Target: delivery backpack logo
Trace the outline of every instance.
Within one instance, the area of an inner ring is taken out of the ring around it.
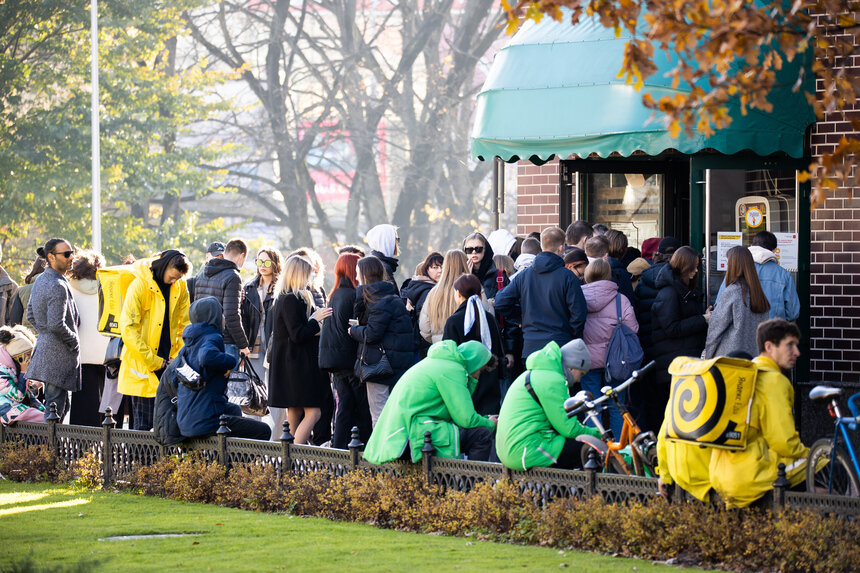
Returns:
[[[749,360],[721,357],[705,360],[688,357],[678,357],[669,365],[669,372],[672,376],[668,417],[665,427],[666,438],[672,441],[736,450],[741,450],[746,447],[747,431],[757,371],[755,365]]]

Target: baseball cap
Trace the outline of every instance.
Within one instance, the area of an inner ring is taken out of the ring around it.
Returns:
[[[221,242],[217,241],[210,244],[206,252],[215,256],[219,255],[223,255],[226,249],[225,244]]]

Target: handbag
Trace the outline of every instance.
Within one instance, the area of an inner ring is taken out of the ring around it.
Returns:
[[[376,380],[390,376],[394,373],[393,369],[384,350],[380,344],[379,349],[382,357],[374,364],[369,364],[366,360],[366,351],[367,345],[365,333],[362,345],[362,352],[355,364],[354,371],[355,376],[363,383],[368,382],[373,382]]]
[[[115,336],[110,338],[103,363],[106,368],[109,378],[117,378],[120,365],[123,346],[123,340],[121,336]]]
[[[174,361],[175,365],[174,370],[177,379],[182,385],[191,390],[196,392],[204,388],[207,382],[202,375],[189,365],[184,356],[184,347],[176,357]]]
[[[256,372],[252,364],[249,360],[242,358],[238,367],[229,374],[227,385],[227,395],[230,402],[241,407],[243,414],[262,417],[269,413],[268,404],[268,390]]]

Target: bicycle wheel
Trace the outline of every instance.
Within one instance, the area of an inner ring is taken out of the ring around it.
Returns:
[[[850,456],[841,446],[837,446],[835,452],[832,451],[832,440],[828,438],[816,440],[810,449],[807,466],[807,491],[813,493],[831,493],[835,495],[839,495],[856,497],[860,495],[860,481],[854,470]],[[829,458],[830,462],[816,473],[815,468],[822,457]]]

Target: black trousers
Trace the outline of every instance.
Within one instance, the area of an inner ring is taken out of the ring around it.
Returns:
[[[369,439],[372,430],[371,417],[368,402],[366,386],[355,377],[352,371],[345,370],[332,373],[332,378],[337,396],[337,400],[332,441],[332,448],[346,449],[351,439],[351,430],[355,425],[359,428],[360,439],[365,445]]]
[[[245,438],[268,441],[271,437],[271,429],[266,423],[243,417],[241,409],[238,405],[229,403],[225,412],[227,419],[227,426],[231,430],[230,437]]]
[[[495,453],[494,443],[491,431],[484,427],[479,427],[475,428],[460,428],[460,447],[461,453],[465,454],[469,460],[480,461],[494,461]]]
[[[82,378],[82,389],[72,394],[70,414],[70,424],[94,427],[101,427],[104,416],[98,412],[104,383],[105,369],[104,365],[88,364],[82,364],[81,368]]]
[[[573,439],[567,438],[563,448],[557,459],[557,463],[552,465],[551,467],[566,469],[582,469],[581,456],[583,444]]]

